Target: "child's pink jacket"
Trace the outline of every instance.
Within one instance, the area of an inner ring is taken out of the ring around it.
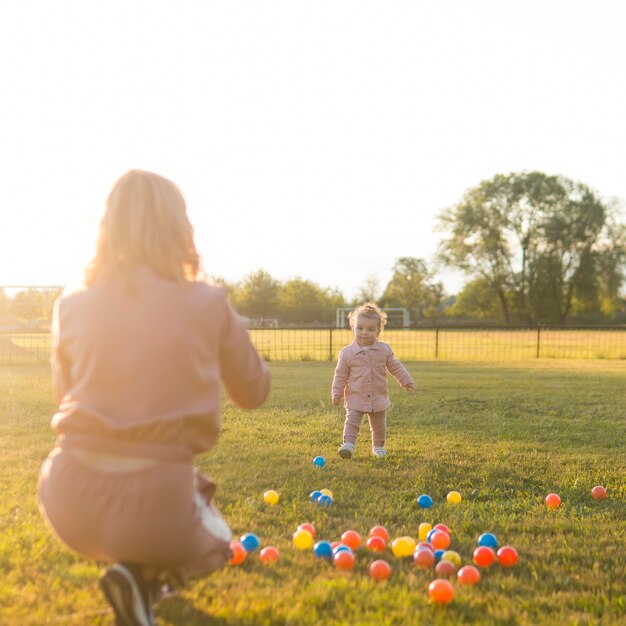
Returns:
[[[404,388],[413,383],[411,376],[403,365],[394,355],[389,345],[383,342],[377,341],[367,350],[363,349],[355,339],[352,343],[341,350],[335,371],[332,386],[332,400],[337,401],[344,397],[344,406],[348,409],[352,409],[364,412],[376,412],[386,410],[390,405],[387,383],[387,371],[392,374],[399,384]]]

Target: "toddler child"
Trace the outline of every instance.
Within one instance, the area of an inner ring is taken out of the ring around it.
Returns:
[[[414,383],[405,367],[394,355],[388,344],[378,341],[378,337],[386,323],[388,317],[375,303],[369,302],[358,307],[348,315],[355,339],[340,351],[332,385],[332,405],[339,406],[343,397],[346,414],[343,433],[343,443],[338,452],[342,458],[351,459],[354,453],[356,441],[363,415],[368,415],[372,441],[372,453],[380,459],[386,455],[385,443],[386,435],[386,412],[390,404],[387,385],[387,370],[391,373],[405,391],[417,392]]]

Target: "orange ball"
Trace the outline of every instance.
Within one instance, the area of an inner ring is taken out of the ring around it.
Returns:
[[[369,568],[369,573],[371,577],[375,580],[387,580],[391,575],[392,569],[388,562],[384,560],[377,560],[372,562]]]
[[[362,539],[360,535],[357,531],[353,530],[347,530],[341,535],[342,542],[353,550],[358,549],[361,544]]]
[[[447,549],[450,545],[450,535],[444,531],[438,530],[431,535],[430,542],[435,549]]]
[[[278,561],[280,557],[279,552],[277,548],[273,546],[267,546],[260,551],[259,557],[262,562],[268,564],[274,563]]]
[[[607,492],[606,488],[600,485],[597,486],[596,486],[591,490],[591,494],[594,499],[598,500],[602,500],[606,498],[607,496]]]
[[[429,595],[434,602],[440,604],[448,604],[453,598],[454,594],[454,590],[450,582],[444,579],[436,579],[429,584],[428,591]]]
[[[376,552],[385,552],[386,544],[384,539],[377,535],[373,535],[368,538],[366,544],[367,548],[371,551]]]
[[[336,552],[333,557],[334,564],[337,569],[346,570],[352,570],[354,566],[355,562],[355,558],[352,552],[345,550],[341,550],[343,551]]]
[[[502,546],[497,552],[498,563],[504,567],[511,567],[517,564],[519,558],[516,550],[511,546]]]
[[[545,502],[548,508],[555,509],[559,508],[561,504],[561,499],[559,495],[555,493],[551,493],[546,497]]]
[[[415,565],[423,569],[427,569],[433,566],[435,562],[435,557],[433,551],[425,548],[421,548],[416,550],[414,554],[413,558]]]
[[[230,565],[238,565],[242,563],[246,558],[247,552],[241,542],[234,540],[230,541],[230,547],[233,555],[229,561]]]
[[[458,571],[457,576],[459,583],[463,585],[473,585],[477,584],[480,580],[480,574],[479,570],[475,567],[470,565],[466,565]]]
[[[435,572],[438,576],[445,577],[450,577],[456,575],[458,569],[456,565],[451,561],[445,560],[440,560],[435,567]]]
[[[388,540],[389,536],[388,532],[384,526],[380,525],[376,525],[370,529],[369,534],[370,537],[375,536],[382,538],[385,542]]]
[[[303,524],[298,525],[297,530],[306,530],[310,533],[312,538],[315,538],[316,534],[316,531],[314,526],[310,523],[303,523]]]
[[[473,555],[473,559],[474,563],[480,567],[486,568],[490,566],[494,561],[496,557],[494,550],[486,546],[480,546],[474,550]]]

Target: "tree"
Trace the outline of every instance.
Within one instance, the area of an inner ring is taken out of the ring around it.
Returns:
[[[380,290],[380,283],[377,275],[371,273],[364,281],[358,292],[357,297],[359,302],[377,301]]]
[[[281,321],[294,324],[328,324],[335,320],[336,307],[345,306],[345,299],[339,291],[330,289],[325,289],[313,282],[298,277],[287,281],[282,285],[279,291],[279,304]]]
[[[577,284],[582,292],[584,282],[594,281],[593,274],[599,275],[601,256],[605,258],[611,211],[586,185],[558,176],[549,176],[540,172],[500,174],[468,191],[461,202],[439,214],[439,229],[447,233],[439,248],[439,257],[446,264],[462,269],[470,276],[482,278],[498,297],[505,322],[511,322],[511,291],[515,295],[513,306],[530,322],[563,322],[571,312]],[[621,281],[619,269],[615,268],[612,279]],[[612,245],[608,256],[617,257]]]
[[[491,320],[502,321],[502,310],[497,293],[493,290],[485,279],[481,277],[473,280],[465,284],[459,294],[453,306],[448,310],[449,314],[455,317],[463,317],[478,320]]]
[[[278,298],[280,283],[262,268],[246,276],[239,286],[235,288],[231,287],[229,294],[236,309],[243,315],[254,318],[268,318],[277,317],[277,312],[279,307]]]

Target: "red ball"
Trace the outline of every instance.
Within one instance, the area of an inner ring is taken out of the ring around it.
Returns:
[[[450,602],[454,595],[454,590],[450,582],[444,579],[436,579],[429,584],[428,591],[429,595],[434,602],[440,604],[446,604]]]
[[[494,550],[486,546],[480,546],[474,550],[473,555],[473,559],[474,563],[480,567],[486,568],[490,566],[494,561],[496,557]]]
[[[277,548],[273,546],[267,546],[262,549],[259,556],[260,560],[264,563],[268,564],[277,562],[279,559],[279,552]]]
[[[367,548],[371,551],[376,552],[384,552],[386,547],[385,540],[381,537],[377,535],[373,535],[368,538],[366,544]]]
[[[376,536],[382,538],[385,542],[388,540],[389,536],[388,532],[384,526],[380,525],[375,525],[377,526],[372,527],[369,533],[369,537]]]
[[[457,576],[459,583],[463,585],[473,585],[477,584],[480,580],[480,574],[479,570],[475,567],[470,565],[466,565],[458,571]]]
[[[561,504],[561,499],[559,495],[555,493],[551,493],[546,497],[545,502],[548,508],[555,509],[559,508]]]
[[[602,500],[606,498],[607,496],[607,492],[606,488],[600,485],[597,486],[596,486],[591,490],[591,494],[594,499],[598,500]]]
[[[229,561],[230,565],[236,565],[240,564],[245,560],[247,553],[242,543],[238,541],[234,540],[230,542],[230,547],[233,555]]]
[[[298,525],[297,530],[304,530],[308,531],[313,539],[316,535],[316,531],[312,523],[303,523],[303,524]]]
[[[384,560],[377,560],[372,562],[369,568],[369,572],[371,577],[376,580],[387,580],[391,575],[392,569],[388,562]]]
[[[353,530],[347,530],[341,535],[342,542],[353,550],[358,549],[361,543],[362,539],[360,535],[357,531]]]
[[[444,531],[438,530],[431,535],[430,542],[435,549],[447,549],[450,545],[450,535]]]
[[[355,562],[355,558],[352,552],[345,550],[341,550],[343,551],[336,552],[333,557],[334,564],[337,569],[348,570],[352,570],[354,566]]]
[[[421,568],[425,569],[429,568],[433,566],[435,562],[435,557],[433,551],[425,548],[420,548],[422,549],[417,549],[414,553],[413,558],[415,565]]]
[[[504,567],[511,567],[517,564],[519,558],[516,550],[511,546],[502,546],[497,552],[497,556],[499,564]]]
[[[439,523],[435,525],[434,524],[433,529],[440,530],[446,533],[450,536],[451,532],[449,528],[445,524]]]
[[[451,577],[457,574],[457,566],[453,562],[446,560],[440,560],[435,567],[435,571],[438,576],[443,577]]]
[[[429,550],[434,553],[434,549],[431,543],[424,541],[422,541],[417,544],[416,549],[417,550],[424,548]]]

